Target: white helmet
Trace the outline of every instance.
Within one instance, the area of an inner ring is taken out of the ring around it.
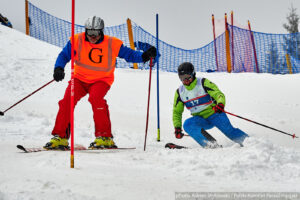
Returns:
[[[94,16],[92,16],[88,18],[85,23],[85,29],[89,29],[102,30],[103,32],[104,28],[104,23],[103,19],[99,18],[101,17]]]

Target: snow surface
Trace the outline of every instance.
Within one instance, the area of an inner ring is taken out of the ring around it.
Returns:
[[[229,117],[234,126],[241,128],[251,136],[245,142],[245,147],[241,148],[233,143],[215,128],[209,131],[225,148],[211,150],[202,148],[188,136],[178,141],[173,135],[172,118],[173,95],[180,83],[176,73],[160,72],[161,143],[156,141],[157,128],[156,111],[156,71],[153,72],[150,114],[147,149],[143,151],[145,133],[146,115],[149,74],[149,70],[116,69],[116,80],[107,96],[115,141],[121,147],[136,147],[136,150],[110,151],[75,152],[75,169],[70,169],[70,152],[43,152],[27,154],[21,153],[16,147],[17,143],[30,147],[40,147],[49,141],[58,108],[58,102],[62,97],[70,76],[70,64],[66,68],[67,76],[63,82],[54,82],[28,99],[7,112],[0,119],[0,199],[18,200],[23,199],[104,199],[108,200],[119,199],[175,199],[175,192],[300,192],[300,139],[296,139],[234,117]],[[299,90],[300,75],[279,75],[244,73],[235,74],[219,73],[197,73],[197,75],[205,77],[216,83],[225,94],[227,99],[226,109],[231,112],[278,129],[300,136],[300,94]],[[0,111],[4,110],[52,79],[53,66],[60,49],[56,47],[29,37],[15,30],[0,25]],[[88,146],[94,139],[94,127],[91,108],[85,96],[78,104],[75,111],[75,143]],[[190,147],[190,149],[178,150],[168,150],[163,147],[168,141]],[[184,118],[190,117],[189,113],[185,110]]]

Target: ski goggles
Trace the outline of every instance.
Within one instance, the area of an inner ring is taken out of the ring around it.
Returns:
[[[86,34],[89,36],[97,36],[101,35],[101,30],[99,29],[86,29]]]
[[[180,80],[183,82],[187,81],[191,81],[193,77],[191,76],[193,75],[186,74],[182,74],[184,75],[179,75]]]

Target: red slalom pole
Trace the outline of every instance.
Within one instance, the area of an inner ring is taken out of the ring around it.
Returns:
[[[148,97],[147,113],[146,124],[145,136],[144,145],[144,151],[146,150],[146,146],[147,134],[148,128],[149,112],[150,99],[151,83],[151,79],[152,71],[153,63],[153,59],[151,56],[150,61],[150,65],[149,63],[150,68],[149,75],[149,82]]]
[[[70,120],[71,138],[71,150],[70,167],[73,168],[74,168],[74,33],[75,15],[75,0],[72,0],[72,15],[71,38],[71,99]]]
[[[240,116],[238,115],[236,115],[232,113],[228,112],[224,110],[223,111],[223,112],[228,114],[239,118],[253,123],[259,125],[273,130],[284,134],[287,135],[291,136],[293,139],[296,138],[297,138],[299,137],[294,134],[290,134],[285,132],[271,127],[260,123],[254,121]]]
[[[22,99],[8,108],[4,111],[2,111],[4,112],[0,111],[0,115],[3,116],[5,112],[6,112],[20,103],[34,94],[48,85],[54,81],[55,80],[52,80],[50,81],[44,85],[33,92]]]

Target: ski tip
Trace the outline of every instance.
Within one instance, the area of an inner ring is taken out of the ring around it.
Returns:
[[[25,152],[27,152],[27,150],[21,145],[17,145],[17,148]]]
[[[171,143],[167,143],[165,146],[165,148],[172,149],[186,149],[187,147],[182,146]]]

